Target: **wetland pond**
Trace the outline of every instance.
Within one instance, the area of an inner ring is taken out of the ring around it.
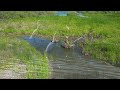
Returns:
[[[82,55],[81,52],[82,48],[77,47],[77,45],[70,49],[66,49],[62,47],[61,46],[62,42],[57,42],[59,43],[52,43],[50,47],[48,49],[46,53],[47,55],[47,57],[52,68],[52,73],[50,77],[50,79],[120,79],[120,68],[107,64],[106,63],[99,60],[91,59],[93,58],[88,58]],[[45,52],[48,45],[51,41],[52,40],[45,39],[43,38],[33,37],[30,39],[29,40],[29,36],[24,36],[24,40],[26,40],[28,42],[39,51],[43,54]]]

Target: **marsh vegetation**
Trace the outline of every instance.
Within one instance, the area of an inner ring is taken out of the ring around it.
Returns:
[[[74,41],[79,38],[83,36],[85,37],[84,45],[82,45],[78,39],[78,43],[80,47],[82,46],[83,48],[83,55],[87,55],[100,60],[104,61],[108,63],[116,66],[120,66],[120,13],[116,11],[117,12],[87,12],[87,10],[84,14],[85,16],[89,16],[87,18],[83,18],[76,15],[74,11],[70,13],[69,14],[69,15],[64,17],[62,16],[55,16],[54,13],[56,12],[34,12],[36,13],[31,12],[27,13],[28,12],[18,12],[17,10],[16,14],[11,12],[1,12],[0,18],[0,61],[1,59],[0,66],[1,70],[8,68],[14,68],[15,64],[19,64],[25,65],[25,71],[22,72],[26,72],[24,76],[26,77],[24,78],[48,78],[50,72],[48,62],[45,55],[40,54],[40,53],[26,42],[23,40],[18,39],[19,37],[21,38],[26,35],[30,36],[37,27],[37,31],[33,34],[33,36],[42,37],[48,38],[52,40],[54,33],[55,35],[55,39],[59,41],[64,41],[67,35],[70,46],[71,45],[73,45]],[[68,28],[65,28],[67,24]],[[18,70],[19,72],[19,68],[17,66]],[[38,26],[39,23],[39,28]]]

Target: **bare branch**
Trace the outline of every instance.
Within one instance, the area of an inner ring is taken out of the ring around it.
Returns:
[[[37,22],[37,28],[34,30],[29,39],[31,39],[33,35],[38,29],[40,25],[39,24],[39,19]]]

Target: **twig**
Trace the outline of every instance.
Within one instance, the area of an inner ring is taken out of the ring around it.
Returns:
[[[38,29],[40,25],[38,24],[39,20],[37,22],[37,28],[34,30],[29,39],[31,39],[33,35]]]
[[[53,36],[53,38],[52,42],[55,42],[55,39],[56,31]]]

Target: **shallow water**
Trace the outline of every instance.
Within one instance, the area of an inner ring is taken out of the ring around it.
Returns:
[[[66,11],[57,11],[56,15],[61,16],[67,16],[68,12]]]
[[[61,41],[60,43],[53,43],[49,48],[47,52],[47,54],[48,60],[49,60],[52,67],[52,76],[51,74],[50,78],[55,79],[120,79],[120,68],[110,65],[98,60],[87,58],[81,55],[81,51],[82,49],[75,46],[73,48],[69,49],[65,49],[60,46],[61,45]],[[43,54],[45,52],[47,45],[51,42],[50,40],[34,37],[30,39],[29,40],[29,36],[25,36],[24,39],[25,40],[27,41],[38,50]]]

